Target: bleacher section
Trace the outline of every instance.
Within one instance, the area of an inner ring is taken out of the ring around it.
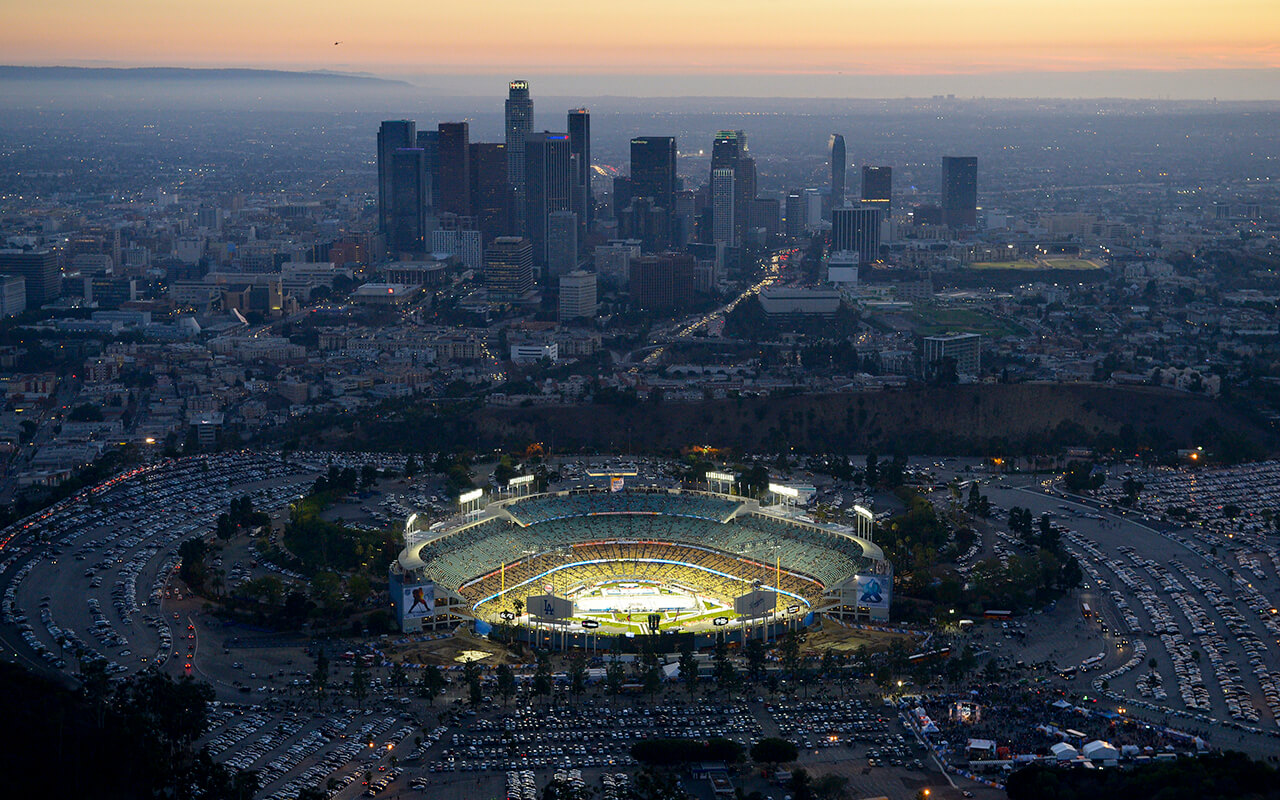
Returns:
[[[554,567],[577,561],[604,559],[620,563],[581,570],[577,580],[631,574],[650,579],[683,571],[685,579],[717,588],[729,599],[755,580],[773,586],[775,562],[782,567],[782,588],[809,598],[857,573],[880,572],[880,562],[864,553],[862,542],[816,527],[756,513],[740,513],[728,522],[721,522],[742,509],[742,502],[705,495],[638,491],[596,492],[540,496],[504,506],[519,524],[498,516],[449,532],[421,545],[410,545],[400,559],[403,567],[421,569],[425,576],[457,591],[473,603],[498,591],[502,580],[508,588]],[[711,573],[679,566],[635,561],[644,558],[661,558],[724,572],[742,580],[716,579]],[[497,571],[506,563],[505,576]]]
[[[621,492],[579,491],[560,495],[542,495],[509,504],[505,510],[522,525],[532,525],[549,521],[594,514],[661,514],[680,517],[689,517],[719,522],[728,518],[743,503],[717,497],[684,492],[676,494],[665,491],[628,490]]]

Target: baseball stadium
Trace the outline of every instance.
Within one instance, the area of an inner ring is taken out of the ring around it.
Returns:
[[[659,632],[771,637],[823,614],[844,621],[886,620],[889,609],[893,570],[878,546],[847,527],[815,523],[784,506],[762,506],[758,500],[700,491],[628,488],[618,491],[587,489],[537,494],[476,505],[475,511],[423,529],[415,516],[406,523],[406,545],[390,568],[391,596],[402,631],[450,629],[467,622],[482,634],[505,622],[522,630],[555,633],[569,646],[588,636],[624,636]]]

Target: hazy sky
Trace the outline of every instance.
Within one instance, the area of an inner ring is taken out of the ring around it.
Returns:
[[[542,0],[375,0],[365,3],[328,0],[220,0],[214,3],[165,0],[1,0],[0,60],[12,64],[107,64],[125,66],[226,66],[363,71],[392,76],[446,76],[450,74],[629,75],[958,75],[1010,72],[1070,72],[1103,70],[1280,69],[1280,0],[680,0]]]

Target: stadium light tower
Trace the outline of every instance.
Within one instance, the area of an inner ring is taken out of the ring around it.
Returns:
[[[861,537],[874,542],[874,515],[871,510],[860,505],[854,505],[854,510],[856,515],[857,527],[857,534]]]
[[[724,486],[722,493],[727,494],[731,494],[733,485],[736,481],[736,476],[732,473],[713,471],[706,472],[706,480],[711,491],[720,491],[720,487]]]

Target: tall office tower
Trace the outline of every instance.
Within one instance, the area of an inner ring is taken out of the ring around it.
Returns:
[[[731,248],[737,246],[735,235],[735,190],[734,169],[727,167],[713,169],[711,185],[712,227],[712,243],[723,243]]]
[[[432,194],[430,204],[433,209],[440,207],[440,190],[438,178],[439,162],[439,152],[440,134],[439,130],[418,130],[416,136],[416,146],[424,151],[426,170],[431,179]]]
[[[0,317],[7,317],[22,313],[26,310],[26,299],[25,278],[18,275],[0,275]]]
[[[977,157],[943,157],[942,164],[941,204],[943,224],[953,228],[968,227],[976,227],[977,191]]]
[[[831,202],[833,208],[842,206],[845,199],[845,190],[847,167],[847,160],[845,143],[843,135],[832,133],[829,140],[831,179],[830,186]]]
[[[892,168],[888,166],[873,166],[867,165],[862,167],[862,178],[861,197],[864,203],[872,203],[883,209],[882,218],[886,218],[892,212]]]
[[[692,240],[694,231],[694,221],[696,213],[695,192],[688,190],[679,190],[675,196],[675,206],[671,221],[670,239],[673,249],[682,249]]]
[[[525,231],[533,245],[535,264],[544,265],[548,264],[547,241],[547,225],[549,215],[555,212],[569,210],[572,178],[572,164],[568,134],[543,132],[527,136],[525,142]]]
[[[745,134],[741,131],[722,130],[717,133],[713,141],[712,156],[712,170],[726,167],[731,168],[736,167],[739,158],[745,150]]]
[[[849,251],[858,253],[862,263],[870,263],[878,259],[880,240],[880,209],[867,205],[858,206],[846,205],[832,210],[833,219],[831,252]]]
[[[398,148],[392,153],[390,175],[390,216],[388,221],[387,244],[390,251],[420,253],[425,251],[430,229],[434,227],[431,223],[431,176],[427,169],[425,151],[415,147]]]
[[[439,229],[432,231],[430,237],[430,251],[434,254],[444,254],[457,257],[467,268],[478,271],[483,269],[483,238],[481,232],[473,228],[474,217],[459,217],[449,212],[439,216]]]
[[[655,205],[670,211],[674,210],[676,186],[676,167],[677,155],[676,140],[672,137],[638,137],[632,139],[630,145],[631,197],[652,197]]]
[[[631,173],[630,184],[631,202],[627,207],[630,211],[627,234],[643,241],[645,250],[651,252],[668,248],[671,244],[672,221],[675,214],[676,174],[676,143],[674,137],[638,137],[631,140]]]
[[[379,218],[379,232],[389,236],[392,210],[392,192],[391,179],[393,154],[397,149],[416,147],[415,124],[413,120],[388,120],[381,123],[377,136],[378,200]]]
[[[594,318],[597,310],[597,274],[580,270],[576,270],[559,277],[559,317],[561,321],[578,318]]]
[[[972,333],[954,333],[944,335],[924,337],[921,341],[921,364],[926,377],[930,377],[937,372],[944,360],[951,359],[954,364],[957,376],[977,377],[981,370],[981,335]]]
[[[755,162],[747,154],[747,143],[745,131],[718,131],[713,141],[712,156],[712,176],[713,196],[716,170],[730,168],[733,172],[734,227],[732,239],[721,240],[732,246],[738,246],[742,241],[749,222],[747,210],[755,196],[756,184]],[[715,198],[713,197],[713,220]]]
[[[439,124],[438,163],[435,174],[438,200],[435,207],[437,213],[450,213],[462,216],[470,216],[470,169],[469,128],[467,122],[447,122]]]
[[[527,238],[502,236],[495,239],[485,250],[485,281],[491,301],[507,301],[518,300],[533,288],[533,245]]]
[[[781,212],[779,200],[775,198],[766,198],[756,197],[749,206],[749,228],[754,229],[763,229],[766,241],[780,233],[780,222]]]
[[[572,210],[578,214],[581,234],[585,232],[594,217],[594,204],[591,187],[590,111],[584,107],[568,111],[568,131],[570,139],[570,151],[576,159],[572,197]]]
[[[594,260],[597,274],[601,282],[612,288],[627,290],[629,284],[630,262],[641,254],[640,243],[632,240],[612,240],[605,246],[597,246],[594,251]]]
[[[735,224],[735,240],[741,246],[746,240],[746,236],[750,226],[749,210],[756,196],[756,165],[753,158],[743,155],[738,158],[738,164],[735,170],[734,189]]]
[[[688,306],[693,297],[695,274],[695,259],[691,253],[667,253],[642,256],[631,259],[630,266],[629,286],[632,308],[642,310],[677,312]]]
[[[507,177],[508,160],[505,143],[471,143],[469,149],[471,204],[472,213],[484,241],[509,234],[511,230],[511,191]]]
[[[791,238],[802,236],[805,231],[807,223],[807,203],[804,195],[798,191],[794,191],[787,194],[785,206],[785,212],[786,235]]]
[[[512,191],[513,206],[513,229],[523,233],[524,229],[526,169],[525,160],[525,145],[527,136],[532,132],[534,116],[533,104],[529,94],[529,83],[524,80],[514,80],[509,83],[509,95],[505,103],[505,124],[508,165],[507,172]]]
[[[632,199],[631,178],[627,176],[616,176],[612,182],[612,192],[610,208],[612,217],[618,219],[622,211],[630,205]]]
[[[547,232],[547,274],[546,284],[550,285],[561,276],[578,269],[578,235],[579,224],[577,214],[571,211],[557,211],[548,215]]]
[[[58,265],[56,253],[51,250],[34,250],[4,249],[0,252],[0,274],[23,277],[25,281],[25,292],[26,310],[35,309],[56,299],[60,295],[61,272]]]

